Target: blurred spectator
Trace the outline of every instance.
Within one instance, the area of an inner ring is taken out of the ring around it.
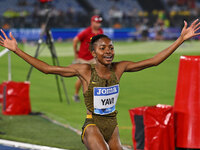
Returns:
[[[2,28],[6,30],[10,29],[10,25],[7,23],[5,23]]]
[[[117,8],[114,6],[112,6],[109,12],[109,16],[110,20],[109,19],[110,23],[110,26],[112,26],[116,24],[117,22],[117,24],[121,24],[123,15],[122,11],[118,8]]]
[[[7,9],[3,14],[3,17],[8,18],[13,18],[18,16],[17,12],[11,9]]]
[[[136,25],[136,30],[137,30],[135,34],[135,36],[138,38],[135,40],[140,40],[145,41],[149,39],[149,33],[148,20],[149,19],[145,18],[142,23]]]
[[[27,1],[25,0],[18,0],[18,4],[17,2],[18,6],[27,6]]]
[[[148,12],[139,7],[139,3],[137,6],[137,1],[127,0],[125,1],[121,0],[99,0],[98,4],[91,13],[86,11],[88,10],[84,10],[83,6],[79,6],[78,1],[55,0],[49,3],[41,4],[38,0],[34,1],[28,0],[13,0],[13,4],[5,4],[8,1],[0,0],[0,4],[2,7],[0,12],[2,17],[0,22],[1,26],[7,23],[12,27],[15,28],[23,27],[28,28],[39,28],[46,19],[46,15],[49,8],[51,11],[52,17],[50,21],[51,27],[57,27],[61,28],[72,27],[85,27],[89,25],[88,23],[92,14],[97,15],[104,16],[104,26],[109,27],[119,28],[124,27],[134,27],[139,24],[143,22],[144,18],[148,18],[149,21],[147,27],[153,27],[158,18],[162,20],[164,27],[180,27],[184,19],[190,22],[196,18],[200,12],[200,0],[163,0],[166,6],[164,11],[156,10],[151,11],[153,12]],[[101,2],[105,2],[107,1],[106,6],[104,5],[100,6]],[[88,2],[92,4],[95,1],[88,0]],[[134,4],[134,7],[130,6],[130,4]]]
[[[164,24],[163,19],[162,21],[159,17],[156,23],[155,22],[154,30],[156,34],[155,39],[156,40],[164,40],[164,35],[163,37],[164,31]]]
[[[139,16],[138,15],[139,12],[137,8],[136,8],[132,9],[132,10],[127,12],[127,13],[124,14],[124,18],[123,23],[125,23],[127,27],[132,27],[136,25],[140,20]]]
[[[118,29],[122,28],[122,26],[119,22],[117,22],[112,26],[114,29]]]
[[[74,25],[76,21],[76,15],[75,10],[71,7],[67,10],[66,15],[68,24],[69,23],[71,23],[71,25]]]

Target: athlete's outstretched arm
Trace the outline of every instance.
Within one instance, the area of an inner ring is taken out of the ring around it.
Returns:
[[[187,27],[187,23],[188,22],[184,21],[184,26],[181,33],[180,37],[171,45],[167,48],[160,52],[156,55],[153,57],[149,59],[137,62],[125,61],[120,62],[118,63],[119,67],[123,68],[122,72],[132,72],[137,71],[154,66],[156,66],[158,65],[168,58],[182,43],[186,40],[198,35],[200,35],[200,33],[197,33],[197,32],[200,28],[200,21],[198,24],[198,19],[197,19],[190,25],[192,26]]]
[[[78,69],[79,71],[80,65],[75,64],[67,67],[52,66],[44,62],[29,55],[18,48],[17,42],[15,38],[13,36],[11,32],[9,34],[10,38],[9,39],[3,30],[1,30],[1,32],[4,36],[4,39],[1,35],[0,38],[0,45],[12,51],[18,55],[20,57],[37,69],[42,72],[46,74],[57,74],[59,75],[68,77],[73,76],[78,76],[79,74]]]

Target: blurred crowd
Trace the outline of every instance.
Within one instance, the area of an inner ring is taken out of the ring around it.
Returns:
[[[1,16],[0,24],[4,29],[11,28],[36,28],[41,26],[45,21],[47,17],[48,11],[51,17],[49,24],[51,28],[59,28],[84,27],[89,25],[89,21],[91,16],[95,14],[102,15],[104,19],[103,25],[104,27],[123,28],[135,27],[145,35],[147,34],[148,28],[155,27],[159,34],[158,34],[157,38],[160,39],[159,35],[162,34],[162,29],[169,27],[181,27],[183,20],[189,21],[189,22],[198,17],[198,15],[200,12],[200,0],[163,0],[166,4],[166,8],[163,10],[154,10],[150,12],[137,8],[133,8],[131,11],[125,12],[116,5],[112,5],[109,10],[106,16],[103,16],[102,10],[96,8],[90,13],[82,11],[82,12],[72,6],[67,8],[66,10],[60,9],[56,7],[51,3],[46,4],[42,4],[38,1],[34,1],[34,3],[29,3],[25,0],[18,0],[17,7],[29,7],[33,9],[32,11],[20,9],[17,11],[10,8],[3,12]],[[117,3],[122,0],[107,0],[110,1],[114,1]]]
[[[77,27],[86,26],[85,21],[86,18],[89,18],[85,15],[84,15],[72,7],[69,7],[64,11],[55,7],[52,3],[40,3],[39,0],[38,1],[34,1],[34,3],[29,3],[28,4],[26,0],[18,0],[17,6],[16,7],[20,8],[21,6],[21,9],[17,10],[10,8],[3,12],[1,17],[2,17],[0,22],[1,26],[6,29],[9,28],[36,28],[40,27],[46,22],[47,18],[47,16],[51,16],[49,18],[49,26],[53,28],[58,28]],[[34,10],[29,11],[29,9],[24,10],[22,9],[26,7],[26,8],[29,7],[33,9]]]

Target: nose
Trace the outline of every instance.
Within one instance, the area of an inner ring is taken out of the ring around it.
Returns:
[[[108,54],[112,53],[111,52],[110,48],[106,48],[106,53]]]

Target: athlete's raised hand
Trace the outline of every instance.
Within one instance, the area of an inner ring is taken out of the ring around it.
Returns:
[[[182,37],[184,41],[195,36],[200,35],[200,32],[196,32],[200,29],[200,22],[197,22],[200,20],[196,19],[189,27],[187,27],[188,25],[186,21],[184,21],[184,26],[181,33],[181,37]]]
[[[8,37],[2,29],[1,28],[1,32],[4,36],[4,39],[1,35],[0,38],[0,45],[10,50],[15,52],[16,51],[18,47],[16,39],[14,38],[11,32],[9,34],[10,38],[8,38]]]

